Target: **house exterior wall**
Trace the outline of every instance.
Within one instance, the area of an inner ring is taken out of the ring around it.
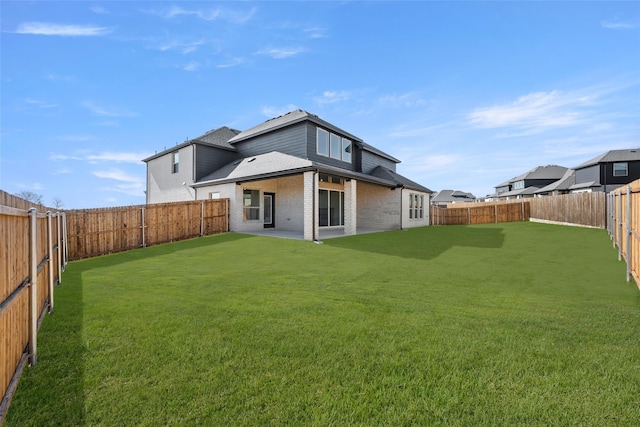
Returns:
[[[195,190],[189,186],[194,183],[194,170],[193,165],[194,149],[194,145],[189,145],[176,150],[179,154],[179,169],[177,173],[172,173],[173,152],[171,152],[147,162],[147,177],[146,202],[149,204],[191,200],[195,200]]]
[[[201,187],[197,189],[198,199],[208,199],[212,193],[216,193],[219,198],[230,198],[230,230],[235,231],[258,231],[264,228],[264,212],[263,197],[265,192],[275,193],[275,225],[277,229],[294,231],[303,230],[304,224],[303,197],[303,179],[302,175],[293,176],[261,181],[249,182],[239,185],[232,183]],[[260,221],[243,221],[243,193],[244,189],[260,191]]]
[[[406,189],[402,189],[402,227],[403,229],[427,226],[430,224],[430,210],[429,208],[430,204],[429,200],[430,194]],[[423,204],[422,208],[423,216],[422,218],[412,218],[409,212],[410,208],[410,196],[416,194],[423,197]]]
[[[392,230],[401,228],[401,191],[398,189],[394,190],[384,187],[358,181],[357,186],[357,223],[358,227],[378,230]]]
[[[388,159],[386,159],[373,153],[364,150],[361,152],[362,170],[363,173],[369,174],[378,166],[382,166],[394,172],[396,171],[396,163]]]
[[[195,181],[197,181],[226,165],[232,162],[238,158],[238,154],[232,151],[227,150],[214,147],[211,147],[200,144],[196,144],[195,147],[196,152],[195,159]]]
[[[575,178],[576,184],[592,182],[600,183],[600,165],[594,165],[589,167],[575,170]]]
[[[304,123],[300,123],[279,130],[276,132],[272,132],[254,137],[248,140],[235,143],[234,146],[238,151],[240,157],[249,157],[275,151],[303,158],[307,158],[306,147],[306,127]]]
[[[602,164],[601,172],[602,176],[600,183],[603,185],[618,187],[636,180],[640,178],[640,161],[621,161],[619,162],[610,162]],[[627,163],[627,176],[613,176],[613,163]]]

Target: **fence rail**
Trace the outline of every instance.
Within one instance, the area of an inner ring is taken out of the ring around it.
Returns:
[[[0,338],[0,391],[2,398],[0,405],[0,424],[2,424],[17,384],[26,364],[36,365],[37,360],[37,333],[45,313],[54,311],[54,286],[61,283],[61,274],[67,264],[66,237],[64,233],[64,212],[39,212],[35,207],[28,210],[8,206],[0,205],[0,235],[5,241],[0,247],[0,259],[3,265],[0,271]],[[4,191],[2,201],[15,205],[14,201],[4,197]]]
[[[209,199],[183,202],[109,208],[66,211],[69,232],[69,258],[73,260],[91,257],[195,237],[221,233],[229,230],[229,199]]]
[[[607,218],[607,229],[612,240],[614,247],[618,247],[618,256],[620,260],[624,259],[626,262],[626,277],[629,282],[633,277],[640,290],[640,179],[607,194],[607,199],[608,213]]]

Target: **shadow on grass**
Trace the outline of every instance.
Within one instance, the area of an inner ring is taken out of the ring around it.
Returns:
[[[399,231],[366,234],[325,240],[324,244],[331,246],[405,258],[428,260],[435,258],[453,247],[492,248],[501,248],[504,242],[503,228],[496,226],[486,226],[482,227],[468,226],[448,226],[444,227],[432,226]]]
[[[80,265],[74,266],[70,264],[62,277],[63,283],[55,287],[55,311],[45,317],[38,335],[38,363],[25,369],[18,385],[17,390],[7,414],[5,426],[76,425],[84,425],[85,415],[83,380],[83,356],[85,351],[82,334],[83,314],[83,302],[82,269]]]

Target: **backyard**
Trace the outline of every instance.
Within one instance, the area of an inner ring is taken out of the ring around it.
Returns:
[[[525,222],[470,226],[429,227],[324,240],[324,244],[229,233],[121,253],[70,263],[56,292],[56,312],[46,317],[38,338],[38,365],[25,369],[4,425],[261,425],[637,425],[640,414],[640,293],[634,283],[625,282],[625,269],[605,231]]]

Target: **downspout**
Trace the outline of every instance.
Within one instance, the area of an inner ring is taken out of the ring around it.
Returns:
[[[319,236],[316,236],[316,205],[317,201],[316,199],[317,191],[316,187],[317,183],[318,170],[316,169],[314,172],[312,186],[312,241],[317,242]]]
[[[403,210],[403,193],[404,187],[400,187],[400,228],[401,232],[404,228],[403,225],[404,221]]]

